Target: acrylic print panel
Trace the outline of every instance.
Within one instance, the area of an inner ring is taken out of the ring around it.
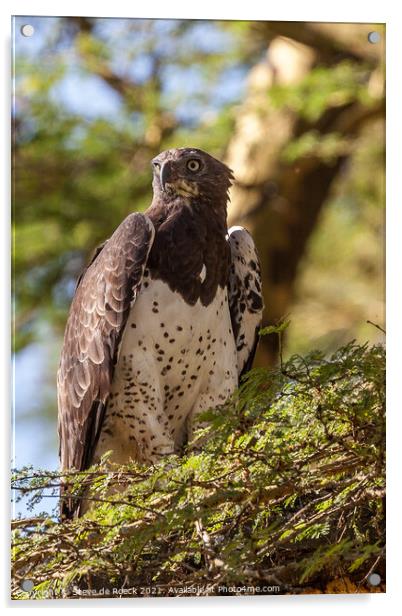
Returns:
[[[335,593],[385,592],[384,535],[384,205],[384,25],[372,24],[105,19],[20,16],[14,18],[13,183],[14,279],[13,548],[12,598],[17,599]]]

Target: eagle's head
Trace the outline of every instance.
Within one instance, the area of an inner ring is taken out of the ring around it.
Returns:
[[[153,172],[153,186],[154,196],[166,203],[174,201],[180,196],[190,200],[196,200],[200,202],[206,202],[217,205],[219,203],[226,207],[228,192],[234,178],[232,171],[221,162],[202,150],[194,148],[180,148],[167,150],[159,154],[152,160]]]

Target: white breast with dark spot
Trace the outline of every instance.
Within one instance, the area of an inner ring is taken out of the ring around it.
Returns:
[[[200,412],[224,403],[238,385],[237,353],[232,330],[226,289],[218,287],[215,299],[206,307],[199,301],[193,306],[186,303],[180,294],[171,290],[166,283],[145,276],[139,293],[130,313],[120,346],[107,412],[97,450],[97,457],[108,450],[113,449],[112,459],[122,464],[131,458],[152,462],[165,453],[178,452],[185,441],[192,436],[193,429],[197,426],[197,416]]]

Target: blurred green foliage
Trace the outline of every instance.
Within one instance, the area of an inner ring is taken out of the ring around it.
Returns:
[[[297,593],[312,587],[323,593],[336,578],[352,580],[355,592],[369,592],[367,577],[373,567],[384,576],[384,503],[385,359],[383,346],[348,344],[326,359],[321,352],[311,352],[306,356],[296,355],[275,370],[253,369],[231,401],[204,414],[207,425],[183,457],[172,456],[149,468],[136,464],[120,467],[104,463],[85,472],[68,474],[69,493],[82,498],[84,486],[90,486],[88,498],[95,500],[93,508],[79,520],[61,523],[49,514],[15,520],[13,542],[13,597],[19,599],[72,596],[74,589],[136,587],[139,595],[147,594],[143,587],[153,587],[158,596],[175,595],[175,587],[199,587],[197,594],[223,594],[219,586],[279,586],[279,593]],[[61,475],[27,468],[14,473],[13,486],[18,497],[30,495],[32,506],[57,495]],[[33,595],[21,589],[22,579],[31,579],[34,584]]]
[[[151,199],[150,159],[161,149],[192,144],[222,157],[232,133],[248,70],[265,51],[249,22],[201,22],[193,21],[52,19],[44,18],[38,23],[37,34],[41,42],[32,50],[16,37],[13,171],[14,281],[15,303],[15,347],[17,351],[38,338],[45,323],[58,338],[63,330],[75,280],[95,246],[105,240],[130,211],[146,209]],[[284,164],[295,164],[304,157],[321,157],[330,163],[341,155],[350,154],[351,164],[341,175],[333,197],[325,208],[308,253],[299,268],[298,297],[292,309],[292,326],[289,332],[289,350],[306,349],[313,331],[316,345],[320,340],[324,313],[328,330],[349,329],[349,334],[361,334],[354,328],[374,312],[369,307],[376,302],[379,322],[383,323],[382,288],[383,247],[384,163],[383,125],[381,121],[360,137],[341,137],[335,132],[320,138],[312,126],[330,109],[358,100],[369,108],[377,99],[367,85],[372,65],[345,59],[332,67],[316,66],[298,86],[271,86],[267,98],[277,109],[287,109],[306,122],[305,131],[287,144],[280,157]],[[95,113],[97,98],[110,100],[110,111]],[[77,103],[81,86],[86,97],[85,83],[93,83],[92,97]],[[312,324],[306,331],[305,318]]]
[[[201,22],[116,21],[107,28],[106,20],[98,20],[101,29],[89,30],[69,19],[54,20],[50,33],[44,33],[40,50],[31,54],[16,41],[13,170],[14,288],[16,299],[16,350],[36,337],[38,322],[45,320],[55,326],[57,332],[62,330],[75,279],[95,246],[106,239],[129,212],[147,208],[151,199],[151,158],[164,148],[191,144],[221,156],[233,125],[233,112],[227,108],[224,97],[205,111],[205,100],[210,100],[223,73],[240,59],[242,52],[235,45],[235,37],[224,27],[219,38],[219,25],[205,23],[203,35],[207,38],[210,29],[211,43],[196,37]],[[101,100],[114,91],[117,97],[116,112],[92,114],[90,99],[76,112],[64,84],[70,81],[77,97],[80,91],[80,78],[96,80],[95,92]],[[137,66],[138,78],[126,71]],[[193,110],[188,117],[182,117],[186,107]],[[240,67],[246,71],[248,64],[244,59]],[[172,90],[173,80],[181,85]]]
[[[361,63],[357,63],[349,61],[342,61],[332,67],[320,66],[312,69],[306,77],[300,84],[283,86],[274,84],[269,90],[268,94],[270,102],[277,108],[286,107],[298,113],[299,116],[311,122],[318,120],[329,107],[339,107],[357,100],[368,106],[375,98],[370,95],[367,88],[367,81],[372,68]]]
[[[329,163],[336,160],[339,157],[348,154],[351,150],[352,146],[350,140],[337,133],[330,133],[324,136],[320,135],[318,131],[312,130],[303,133],[301,137],[293,140],[286,146],[282,152],[282,158],[284,162],[291,164],[301,158],[310,156],[319,158]]]

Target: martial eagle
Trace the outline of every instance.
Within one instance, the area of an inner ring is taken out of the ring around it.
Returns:
[[[225,402],[238,385],[240,376],[252,366],[263,308],[260,267],[255,245],[249,233],[242,227],[227,228],[228,191],[234,178],[231,169],[200,149],[180,148],[163,152],[153,159],[153,200],[146,213],[131,213],[99,249],[78,282],[68,317],[58,373],[58,425],[62,471],[86,469],[106,452],[112,450],[111,460],[120,463],[136,460],[153,464],[163,455],[180,452],[184,444],[191,439],[200,412]],[[83,510],[66,497],[61,511],[69,518]]]

